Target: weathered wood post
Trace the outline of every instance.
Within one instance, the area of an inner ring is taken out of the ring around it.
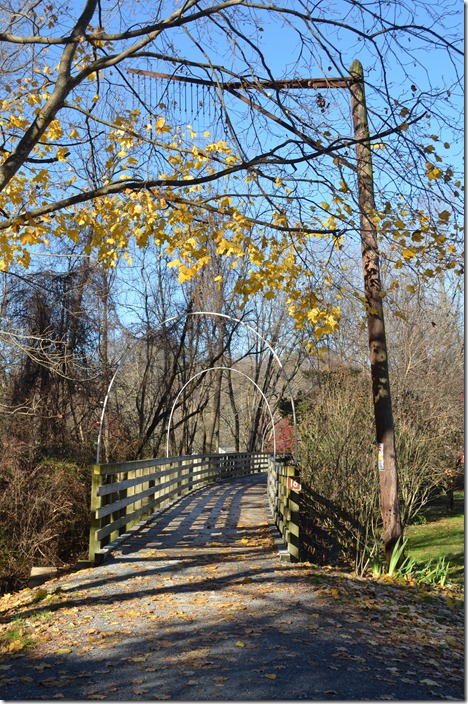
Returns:
[[[287,529],[286,538],[288,550],[291,557],[292,561],[298,561],[301,559],[300,528],[300,493],[301,488],[300,479],[297,466],[290,465],[285,467],[286,473],[287,505],[287,511],[286,515],[287,521]]]
[[[98,496],[98,490],[101,485],[101,480],[100,465],[94,465],[93,468],[91,492],[90,521],[89,544],[89,560],[95,562],[97,552],[100,548],[100,542],[97,538],[97,532],[100,526],[100,522],[97,516],[97,512],[101,505],[101,497]]]
[[[375,206],[371,150],[362,64],[356,59],[350,67],[351,82],[350,86],[352,112],[356,145],[358,192],[360,216],[362,258],[365,294],[367,305],[367,320],[376,433],[376,438],[379,450],[379,473],[385,549],[387,566],[390,560],[395,543],[401,536],[403,531],[401,522],[398,489],[398,476],[393,416],[390,389],[387,350],[382,297],[382,290],[376,226],[374,222]]]

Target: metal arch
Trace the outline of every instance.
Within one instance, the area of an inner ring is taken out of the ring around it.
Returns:
[[[254,328],[242,320],[226,314],[209,311],[194,311],[170,317],[161,322],[158,327],[161,327],[171,322],[174,322],[188,316],[212,316],[221,317],[243,325],[256,335],[269,349],[278,364],[286,384],[287,389],[290,397],[293,419],[295,448],[294,449],[294,457],[296,462],[298,457],[298,445],[297,424],[294,400],[288,378],[278,355],[270,343]],[[107,391],[102,406],[97,444],[96,465],[100,463],[100,454],[102,439],[102,435],[105,413],[111,390],[118,372],[122,363],[129,352],[141,341],[150,335],[154,331],[151,331],[129,344],[119,359],[114,373],[109,383]]]
[[[178,393],[173,403],[168,423],[168,426],[166,438],[166,457],[169,457],[169,442],[172,420],[175,407],[179,398],[187,386],[196,378],[210,371],[220,370],[224,370],[237,373],[248,379],[254,385],[261,395],[267,406],[273,428],[273,457],[276,458],[276,432],[274,426],[274,419],[271,407],[265,395],[256,382],[249,376],[243,372],[232,367],[220,366],[213,366],[215,367],[210,367],[194,374],[183,386]]]

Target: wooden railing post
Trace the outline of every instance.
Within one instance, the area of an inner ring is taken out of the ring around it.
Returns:
[[[100,526],[100,521],[97,516],[97,512],[101,505],[101,498],[98,494],[98,490],[101,485],[101,480],[100,465],[94,465],[93,468],[91,494],[90,521],[89,544],[89,560],[95,562],[97,552],[100,548],[100,542],[97,537],[97,532]]]
[[[267,488],[269,505],[274,522],[286,545],[288,558],[292,561],[299,561],[301,557],[300,512],[300,485],[299,470],[297,466],[287,465],[282,464],[270,458],[269,462]]]
[[[300,493],[301,487],[297,466],[286,466],[287,477],[287,526],[286,539],[289,553],[294,561],[300,561],[300,554]]]

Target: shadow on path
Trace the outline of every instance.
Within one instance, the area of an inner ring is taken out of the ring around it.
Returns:
[[[390,588],[377,592],[365,583],[299,565],[279,563],[265,514],[265,475],[255,475],[201,489],[155,517],[128,540],[103,565],[56,579],[44,585],[51,596],[34,603],[34,592],[24,596],[24,603],[11,611],[3,621],[21,617],[35,635],[36,642],[28,651],[6,654],[0,664],[0,697],[7,701],[63,698],[68,700],[185,701],[397,700],[463,699],[463,657],[440,644],[440,637],[453,638],[459,633],[451,621],[451,613],[438,609],[443,621],[436,625],[424,610],[414,610],[409,596]],[[392,606],[396,597],[409,599],[401,612]]]

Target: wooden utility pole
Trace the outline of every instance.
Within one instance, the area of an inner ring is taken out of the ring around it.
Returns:
[[[388,565],[395,543],[402,534],[398,489],[398,477],[393,416],[390,389],[387,351],[382,298],[382,290],[376,228],[373,219],[375,208],[371,151],[362,64],[356,59],[351,66],[350,72],[352,80],[350,84],[352,113],[356,143],[358,189],[358,198],[360,214],[362,261],[365,293],[367,305],[367,320],[376,433],[376,438],[379,450],[378,461],[386,560]]]

